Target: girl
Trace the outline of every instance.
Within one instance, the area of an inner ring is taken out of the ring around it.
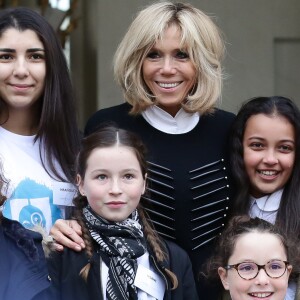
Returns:
[[[67,65],[61,46],[55,32],[45,19],[37,13],[27,8],[4,9],[0,13],[0,156],[3,163],[5,177],[9,180],[9,188],[6,195],[7,199],[3,211],[5,217],[17,220],[25,226],[30,227],[38,224],[49,230],[57,218],[65,217],[65,211],[63,207],[71,204],[76,189],[70,183],[74,177],[74,163],[80,140],[76,119],[72,88]]]
[[[257,299],[280,300],[284,300],[288,284],[288,280],[292,270],[292,260],[297,258],[296,248],[290,245],[287,237],[279,227],[275,226],[268,222],[258,218],[253,219],[247,216],[238,216],[232,218],[228,226],[221,236],[219,242],[216,255],[211,260],[209,266],[210,275],[215,275],[218,273],[223,285],[226,290],[229,290],[232,300]]]
[[[141,196],[145,191],[146,179],[147,175],[144,146],[134,135],[126,131],[112,127],[106,127],[84,139],[77,161],[77,180],[80,194],[74,201],[76,209],[76,217],[82,228],[86,249],[79,253],[69,249],[53,254],[49,260],[50,273],[55,286],[62,299],[181,299],[198,299],[195,287],[190,261],[186,253],[173,243],[163,241],[152,228],[140,203]]]
[[[252,99],[241,108],[234,123],[231,138],[231,163],[233,167],[233,175],[236,181],[237,193],[232,209],[233,214],[248,214],[252,217],[258,217],[281,226],[287,235],[292,235],[298,242],[300,238],[300,126],[300,111],[291,100],[283,97],[273,96],[275,97],[261,97]],[[288,294],[289,299],[294,299],[296,286],[291,281]]]

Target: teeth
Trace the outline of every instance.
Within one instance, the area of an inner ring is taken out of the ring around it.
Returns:
[[[258,298],[264,298],[268,297],[273,293],[269,292],[267,293],[250,293],[250,295]]]
[[[173,88],[179,85],[180,83],[179,82],[175,83],[160,83],[159,81],[158,85],[163,88]]]
[[[272,176],[277,174],[279,172],[277,171],[259,171],[260,174],[268,176]]]

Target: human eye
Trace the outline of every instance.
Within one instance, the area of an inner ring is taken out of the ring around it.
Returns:
[[[2,53],[4,54],[0,54],[0,60],[5,61],[14,59],[12,58],[14,57],[10,54]]]
[[[282,261],[274,261],[270,262],[267,264],[268,268],[269,269],[273,271],[282,270],[285,266],[284,262]]]
[[[285,153],[289,153],[294,151],[294,147],[291,145],[285,144],[283,144],[279,146],[279,151]]]
[[[245,263],[247,262],[239,264],[238,268],[239,272],[247,273],[252,272],[255,270],[256,270],[256,265],[253,263]]]
[[[97,174],[97,179],[100,181],[105,181],[103,180],[107,179],[107,175],[103,174],[99,174],[98,176]]]
[[[250,143],[249,147],[254,150],[262,150],[264,148],[264,144],[260,142],[254,142]]]
[[[147,55],[147,58],[152,59],[156,59],[160,58],[160,56],[159,52],[155,50],[151,50]]]
[[[35,52],[37,53],[32,53],[29,55],[29,59],[33,61],[40,61],[44,59],[44,55],[45,54],[41,53]]]
[[[127,180],[132,180],[134,177],[134,175],[129,173],[127,174],[126,174],[122,177]]]
[[[184,51],[180,50],[176,53],[176,58],[179,59],[188,59],[189,57],[188,53]]]

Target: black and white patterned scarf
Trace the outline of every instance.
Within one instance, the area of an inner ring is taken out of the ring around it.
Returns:
[[[83,209],[84,217],[92,238],[99,244],[100,250],[109,257],[109,269],[106,290],[106,296],[107,300],[128,300],[137,300],[137,288],[133,285],[137,269],[137,258],[143,255],[146,251],[146,241],[144,237],[137,210],[135,210],[129,218],[121,222],[111,222],[104,219],[99,216],[88,206]]]

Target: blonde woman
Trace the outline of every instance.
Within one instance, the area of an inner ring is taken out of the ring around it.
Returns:
[[[164,238],[174,241],[186,250],[191,258],[196,280],[201,265],[210,254],[214,239],[221,231],[226,221],[226,212],[231,194],[226,155],[226,141],[229,128],[234,118],[233,114],[217,109],[216,105],[220,98],[222,83],[222,71],[221,62],[224,51],[224,45],[219,30],[210,17],[189,4],[165,2],[159,2],[149,6],[138,13],[120,44],[115,55],[114,68],[115,76],[124,93],[126,103],[96,112],[87,123],[85,131],[86,136],[103,124],[110,121],[125,129],[133,131],[141,137],[149,151],[148,159],[150,167],[148,180],[150,196],[144,198],[148,205],[147,211],[156,229]],[[71,247],[79,246],[82,241],[66,223],[58,222],[51,232],[57,241]],[[202,299],[216,299],[215,288],[207,288],[204,283],[198,283],[198,291]],[[62,232],[71,237],[72,241],[63,236]]]

